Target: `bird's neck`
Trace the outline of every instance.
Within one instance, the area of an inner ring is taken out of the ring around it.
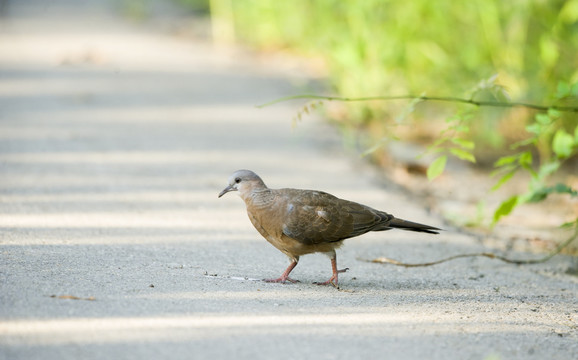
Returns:
[[[255,189],[244,199],[247,205],[257,206],[258,207],[265,206],[269,204],[273,201],[274,196],[271,190],[267,188],[262,189]]]

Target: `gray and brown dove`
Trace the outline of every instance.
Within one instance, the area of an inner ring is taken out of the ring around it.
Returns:
[[[236,191],[245,202],[248,215],[253,225],[264,238],[279,250],[289,257],[291,263],[282,275],[276,279],[266,279],[265,282],[297,282],[288,276],[298,263],[300,256],[312,253],[320,252],[330,256],[333,274],[329,280],[320,284],[331,284],[338,288],[338,274],[349,269],[337,270],[335,249],[340,247],[345,239],[361,235],[368,232],[389,230],[394,228],[404,230],[437,234],[438,228],[396,218],[389,214],[358,203],[338,198],[330,194],[320,191],[285,188],[281,189],[269,189],[257,174],[249,170],[238,170],[231,175],[228,186],[219,193],[218,198],[229,192]]]

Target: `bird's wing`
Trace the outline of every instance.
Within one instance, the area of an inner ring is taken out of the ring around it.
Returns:
[[[341,199],[327,193],[318,191],[287,189],[280,189],[277,194],[283,207],[281,211],[282,233],[300,242],[308,245],[339,241],[366,233],[373,230],[388,230],[387,224],[392,216],[357,203]]]

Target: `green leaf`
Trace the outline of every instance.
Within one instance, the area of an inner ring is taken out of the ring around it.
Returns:
[[[530,151],[526,151],[526,152],[520,154],[518,161],[520,165],[521,166],[527,169],[528,169],[531,167],[533,160],[533,159],[532,155]]]
[[[540,189],[533,191],[529,196],[527,200],[527,202],[532,203],[540,202],[544,200],[549,195],[550,191],[548,191],[548,188],[540,188]]]
[[[446,123],[457,122],[461,120],[461,116],[457,114],[454,114],[454,115],[447,117],[445,120]]]
[[[559,45],[549,36],[543,35],[539,41],[540,51],[540,57],[545,66],[550,67],[556,64],[560,54]]]
[[[574,133],[574,140],[575,144],[578,144],[578,126],[576,126]]]
[[[472,150],[476,147],[475,146],[474,142],[469,140],[458,138],[451,138],[453,139],[449,139],[455,144],[461,146],[461,147],[467,149]]]
[[[565,184],[559,183],[554,186],[548,187],[543,187],[536,190],[531,193],[529,197],[528,202],[534,203],[542,201],[547,198],[547,196],[553,193],[564,194],[569,194],[571,197],[578,196],[578,192]]]
[[[577,220],[567,222],[560,225],[560,228],[570,228],[576,226],[578,226],[578,219],[575,219]]]
[[[549,117],[552,119],[555,119],[560,117],[561,116],[561,112],[558,110],[551,108],[549,108],[547,112]]]
[[[517,195],[511,197],[505,201],[501,203],[497,210],[495,212],[493,218],[493,223],[495,224],[502,217],[510,214],[515,207],[517,206],[518,202],[519,199]]]
[[[507,102],[511,101],[511,98],[505,87],[501,86],[503,85],[494,84],[490,89],[491,94],[492,94],[497,101],[502,102]]]
[[[535,144],[537,143],[537,139],[536,137],[532,137],[527,139],[519,141],[511,145],[510,148],[513,150],[517,149],[517,148],[531,144]]]
[[[518,166],[516,165],[508,164],[510,165],[505,165],[492,171],[489,175],[489,177],[494,177],[499,174],[504,174],[508,172],[512,172],[517,170]]]
[[[427,176],[430,181],[434,179],[440,175],[444,170],[447,161],[447,157],[448,156],[444,155],[439,157],[430,164],[427,171]]]
[[[551,117],[547,114],[541,113],[537,114],[536,114],[535,118],[537,122],[538,123],[542,125],[547,125],[551,123],[552,121]]]
[[[553,192],[562,194],[565,193],[569,194],[573,197],[578,196],[578,191],[565,184],[559,183],[552,187],[553,191]]]
[[[562,20],[566,23],[572,23],[578,20],[578,1],[567,1],[562,8],[559,15],[560,19]]]
[[[512,178],[515,173],[515,171],[512,171],[502,176],[498,181],[491,189],[493,191],[497,190],[498,189]]]
[[[526,131],[531,132],[529,133],[539,134],[542,130],[542,126],[538,123],[535,123],[528,125],[525,127]]]
[[[557,86],[556,97],[557,99],[561,99],[566,97],[570,95],[570,90],[571,92],[570,86],[567,82],[561,81],[560,81]]]
[[[510,156],[505,156],[501,157],[494,163],[494,167],[499,167],[513,163],[518,160],[519,155],[512,155]]]
[[[560,162],[556,160],[549,162],[541,166],[539,170],[539,175],[542,179],[557,171],[560,166]]]
[[[560,158],[566,158],[570,156],[572,152],[572,150],[574,143],[574,138],[563,129],[558,129],[554,137],[552,144],[552,148],[556,155]]]
[[[453,127],[453,130],[458,131],[456,132],[468,133],[470,129],[469,126],[461,124]]]
[[[464,160],[474,163],[476,162],[476,160],[473,154],[465,150],[458,148],[450,148],[449,150],[452,154],[461,159]]]

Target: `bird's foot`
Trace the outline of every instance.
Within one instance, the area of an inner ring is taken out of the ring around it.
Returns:
[[[295,280],[288,277],[289,276],[285,277],[283,276],[276,279],[263,279],[264,282],[271,283],[284,283],[287,281],[291,282],[292,283],[296,283],[300,282],[299,280]]]
[[[294,280],[289,277],[289,275],[293,269],[294,269],[298,262],[298,257],[292,261],[285,271],[279,278],[275,279],[263,279],[264,282],[273,283],[284,283],[287,281],[292,282],[290,283],[295,283],[299,282],[298,280]]]
[[[338,282],[338,273],[343,273],[349,270],[349,268],[344,268],[346,269],[337,270],[329,280],[325,282],[314,282],[314,284],[319,285],[332,285],[336,288],[339,289]]]

